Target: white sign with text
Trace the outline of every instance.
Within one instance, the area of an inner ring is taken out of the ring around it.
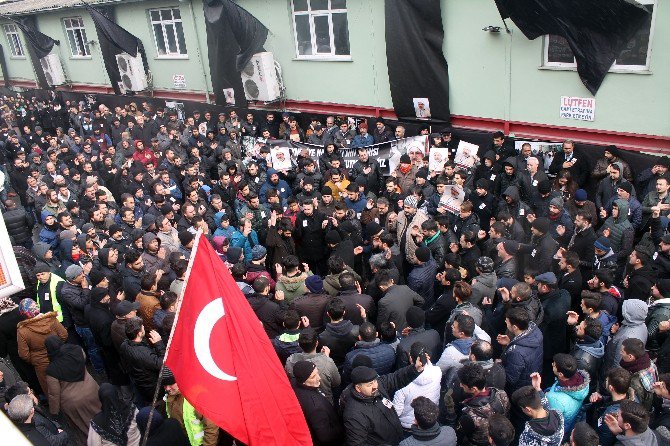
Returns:
[[[560,118],[587,121],[595,121],[595,112],[596,102],[594,98],[585,98],[562,96],[561,98],[560,113]]]

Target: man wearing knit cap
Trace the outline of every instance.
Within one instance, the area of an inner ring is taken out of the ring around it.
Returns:
[[[393,406],[391,397],[398,390],[408,385],[423,371],[424,367],[421,358],[417,358],[415,363],[390,374],[378,376],[374,369],[360,365],[351,371],[352,386],[348,387],[343,394],[343,398],[346,402],[343,411],[343,418],[347,444],[357,445],[362,444],[398,444],[403,437],[403,430],[398,416]]]
[[[430,308],[434,301],[434,281],[438,266],[433,258],[432,260],[430,249],[425,246],[421,246],[416,249],[415,255],[417,260],[416,264],[409,273],[407,280],[407,284],[411,289],[424,298],[424,304],[423,308]]]
[[[324,290],[323,283],[323,279],[318,275],[314,274],[305,278],[305,286],[309,292],[292,300],[293,308],[298,312],[300,316],[304,316],[308,318],[310,322],[310,327],[317,331],[317,333],[322,332],[324,328],[323,317],[326,312],[326,308],[332,297]]]
[[[617,195],[612,199],[614,200],[618,199],[627,202],[629,207],[628,214],[628,219],[636,230],[642,229],[642,206],[635,196],[635,190],[632,184],[628,182],[622,182],[617,189]]]
[[[548,217],[550,221],[551,225],[550,235],[562,246],[567,246],[574,232],[574,225],[572,219],[565,209],[563,200],[561,196],[555,197],[550,201]]]
[[[293,367],[294,382],[293,388],[300,404],[313,440],[316,445],[333,446],[341,444],[344,433],[338,416],[333,406],[319,388],[320,382],[319,370],[314,363],[302,360],[296,363]]]
[[[525,264],[533,266],[537,271],[542,272],[551,271],[553,257],[556,253],[558,249],[558,243],[550,236],[549,232],[552,227],[548,218],[540,217],[532,221],[531,228],[532,237],[529,244],[519,244],[519,253],[526,254]]]
[[[411,188],[414,186],[417,172],[417,167],[412,165],[409,155],[405,154],[400,157],[398,165],[391,175],[397,179],[397,184],[400,188],[402,193],[406,195],[411,193]]]
[[[398,213],[396,221],[396,226],[397,242],[401,252],[405,253],[405,263],[417,264],[415,253],[418,246],[415,240],[414,236],[419,234],[422,223],[430,218],[423,210],[417,210],[418,199],[414,196],[409,194],[403,201],[403,210]]]

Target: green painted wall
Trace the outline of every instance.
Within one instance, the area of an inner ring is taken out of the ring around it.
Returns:
[[[9,43],[5,34],[2,25],[13,23],[6,20],[0,21],[0,31],[2,35],[0,39],[4,52],[9,77],[15,79],[30,80],[34,80],[35,76],[29,56],[26,42],[21,32],[19,32],[19,37],[21,40],[25,55],[24,57],[19,57],[15,58],[11,56],[11,52]],[[2,77],[2,73],[0,70],[0,78]]]
[[[670,76],[670,52],[665,49],[670,41],[670,3],[659,1],[657,7],[656,25],[652,42],[651,74],[609,73],[596,96],[595,122],[588,122],[560,119],[559,110],[561,96],[592,97],[581,82],[576,72],[541,69],[543,44],[542,38],[530,41],[508,20],[513,35],[488,33],[481,30],[486,25],[503,26],[497,11],[491,0],[443,0],[443,19],[446,35],[444,47],[450,70],[450,99],[452,113],[459,115],[506,119],[513,121],[658,135],[670,135],[670,91],[667,87]]]
[[[287,95],[290,99],[374,106],[388,108],[392,107],[386,63],[384,25],[384,2],[380,0],[353,0],[347,1],[349,37],[352,61],[333,61],[295,60],[295,45],[290,0],[240,0],[239,4],[259,19],[270,31],[265,50],[272,51],[282,67],[284,80],[287,90]]]
[[[67,37],[63,20],[65,18],[81,17],[86,31],[86,36],[89,41],[98,41],[93,22],[85,9],[79,8],[69,10],[55,11],[51,13],[38,15],[38,27],[41,32],[55,39],[60,41],[60,45],[56,46],[66,77],[70,82],[78,84],[101,85],[109,85],[109,79],[107,75],[101,53],[97,44],[89,45],[90,57],[81,58],[73,57]]]
[[[205,91],[206,87],[201,60],[198,54],[198,41],[203,42],[196,37],[188,2],[175,1],[146,1],[115,6],[117,23],[134,34],[143,42],[153,78],[154,89],[173,89],[173,75],[178,74],[184,75],[186,80],[186,91]],[[163,8],[176,7],[180,8],[188,56],[184,59],[174,59],[158,57],[148,12],[149,9]],[[195,14],[202,19],[198,26],[198,31],[204,35],[204,21],[201,3],[195,1],[193,6]],[[206,88],[211,89],[211,85]]]

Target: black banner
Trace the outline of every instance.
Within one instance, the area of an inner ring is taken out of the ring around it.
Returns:
[[[95,25],[99,41],[101,54],[114,92],[119,95],[122,94],[119,84],[121,81],[121,76],[116,58],[117,54],[126,53],[135,58],[138,53],[141,54],[144,68],[145,74],[149,72],[146,54],[142,43],[139,39],[117,24],[112,21],[114,14],[113,6],[102,6],[98,9],[86,4],[85,5]]]
[[[511,18],[528,39],[532,40],[543,35],[557,35],[566,39],[576,59],[578,73],[583,83],[590,92],[595,95],[615,60],[648,17],[649,11],[633,0],[495,0],[502,18]]]
[[[204,0],[203,5],[205,17],[211,80],[217,104],[223,105],[227,104],[245,108],[247,104],[241,79],[240,72],[255,53],[263,51],[263,45],[267,37],[268,29],[251,14],[230,0]],[[232,89],[233,94],[229,96],[225,94]]]
[[[386,53],[391,94],[395,112],[400,119],[428,119],[446,122],[450,122],[448,65],[443,52],[443,44],[444,32],[441,13],[440,0],[385,0]]]
[[[47,56],[52,50],[54,45],[59,44],[59,41],[53,39],[37,30],[36,18],[33,14],[29,16],[20,17],[16,20],[8,17],[11,20],[21,29],[28,43],[27,48],[37,79],[37,83],[41,88],[48,89],[52,88],[48,83],[40,59]]]

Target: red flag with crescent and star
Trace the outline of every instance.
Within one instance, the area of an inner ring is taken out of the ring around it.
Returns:
[[[237,439],[249,446],[274,446],[312,445],[311,437],[300,406],[279,359],[262,325],[230,273],[205,237],[198,235],[191,256],[190,272],[186,279],[185,289],[164,363],[172,370],[181,392],[197,411]]]

